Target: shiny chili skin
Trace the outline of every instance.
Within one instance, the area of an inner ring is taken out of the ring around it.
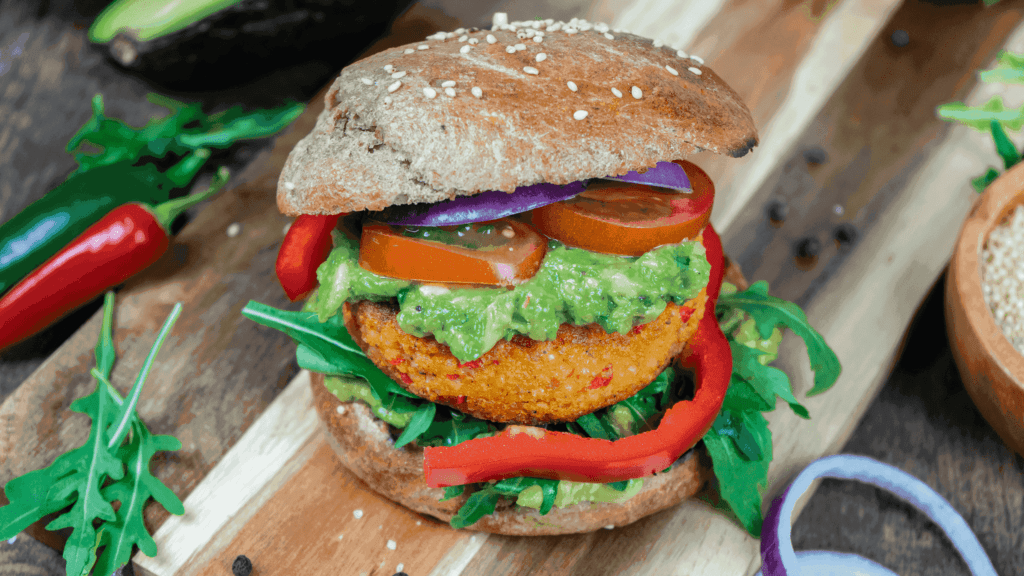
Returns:
[[[6,291],[109,212],[116,207],[131,202],[157,204],[167,201],[171,190],[191,180],[203,162],[190,161],[184,169],[176,170],[174,176],[160,172],[151,164],[136,166],[124,163],[101,166],[73,176],[15,215],[0,227],[0,295]]]
[[[0,299],[0,349],[29,337],[72,310],[88,302],[152,264],[165,253],[169,245],[170,227],[176,217],[193,205],[217,193],[229,176],[223,167],[207,192],[171,200],[155,206],[133,203],[124,204],[113,209],[20,281]]]
[[[286,294],[291,301],[299,300],[309,294],[317,285],[316,269],[327,259],[332,247],[331,233],[342,214],[336,215],[300,215],[291,225],[281,245],[275,267],[278,279]]]
[[[724,274],[721,240],[709,224],[704,230],[703,239],[712,268],[705,311],[697,331],[680,357],[681,366],[694,369],[696,376],[696,392],[693,399],[680,401],[668,410],[655,430],[611,441],[522,426],[510,426],[497,436],[473,439],[451,447],[427,447],[424,451],[424,472],[427,484],[433,487],[444,487],[521,476],[591,482],[613,482],[650,475],[667,468],[707,432],[721,408],[732,371],[732,358],[729,344],[721,330],[714,312]]]
[[[150,211],[138,204],[127,204],[114,209],[10,290],[0,301],[0,349],[33,335],[72,310],[90,301],[112,286],[119,284],[157,260],[166,250],[169,244],[168,234]]]

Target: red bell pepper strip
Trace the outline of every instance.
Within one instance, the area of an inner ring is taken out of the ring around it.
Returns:
[[[90,301],[155,262],[168,249],[170,227],[175,218],[193,205],[214,195],[227,180],[228,172],[222,167],[210,188],[205,192],[172,200],[153,207],[139,203],[124,204],[114,209],[24,278],[0,299],[0,349],[31,336],[74,309]]]
[[[329,257],[332,246],[331,232],[335,227],[339,218],[345,214],[335,215],[300,215],[291,225],[282,243],[276,263],[276,272],[280,283],[291,302],[306,297],[317,285],[316,269]]]
[[[591,482],[612,482],[647,476],[667,468],[707,432],[721,408],[732,372],[731,350],[715,316],[715,306],[724,274],[721,241],[710,225],[705,228],[703,239],[712,268],[705,313],[695,334],[680,357],[681,365],[696,372],[696,392],[693,399],[680,401],[668,410],[655,430],[613,441],[585,437],[524,426],[509,426],[499,435],[471,440],[449,447],[427,447],[424,451],[424,471],[427,484],[433,487],[444,487],[521,476]]]

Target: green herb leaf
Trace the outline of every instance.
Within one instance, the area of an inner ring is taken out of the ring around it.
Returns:
[[[119,459],[127,464],[127,472],[122,479],[104,488],[102,493],[105,500],[121,502],[114,521],[104,525],[100,535],[100,545],[104,547],[95,567],[96,574],[111,574],[130,559],[133,547],[137,545],[142,552],[151,557],[157,555],[157,546],[144,524],[143,512],[146,502],[152,497],[172,514],[180,515],[184,513],[184,506],[178,497],[157,478],[152,475],[149,469],[150,462],[156,452],[181,450],[182,445],[176,438],[164,435],[153,436],[137,418],[132,425],[132,438],[128,444],[119,448],[117,454]]]
[[[167,107],[171,111],[166,116],[150,120],[142,128],[134,128],[119,120],[105,117],[102,95],[98,94],[92,100],[93,115],[72,138],[67,146],[68,153],[75,151],[87,143],[99,148],[99,152],[76,152],[75,157],[80,166],[73,174],[84,172],[96,167],[119,162],[133,163],[144,157],[162,158],[171,153],[181,156],[207,148],[225,148],[240,140],[268,137],[288,125],[302,112],[304,105],[292,102],[273,109],[259,109],[246,112],[239,106],[217,114],[204,115],[198,103],[187,104],[154,94],[147,95],[151,102]]]
[[[441,502],[455,498],[462,495],[465,490],[465,485],[459,485],[457,486],[444,487],[444,495],[440,500]]]
[[[839,377],[841,366],[837,357],[818,332],[811,326],[802,310],[793,303],[768,295],[768,282],[760,281],[752,285],[748,290],[734,294],[721,296],[717,306],[724,308],[738,308],[750,315],[757,322],[757,326],[762,338],[768,339],[777,325],[784,325],[803,339],[807,348],[811,369],[815,372],[813,388],[808,392],[808,396],[823,392],[831,387]]]
[[[733,358],[733,373],[747,382],[769,406],[774,407],[776,395],[786,401],[794,412],[803,418],[809,418],[807,409],[798,402],[793,393],[788,376],[782,371],[776,368],[762,364],[759,359],[764,353],[734,341],[730,341]]]
[[[369,360],[348,333],[340,318],[336,316],[323,323],[318,322],[315,314],[308,312],[292,312],[280,310],[251,300],[242,311],[243,315],[260,324],[283,331],[297,342],[306,346],[309,351],[319,356],[314,363],[317,369],[331,367],[325,373],[357,376],[367,381],[375,398],[383,404],[389,393],[416,397],[399,386]],[[308,354],[305,359],[308,363],[311,359]]]
[[[996,69],[986,70],[979,72],[979,79],[984,82],[989,83],[993,82],[1014,84],[1015,83],[1024,83],[1024,55],[1020,55],[1005,51],[1003,51],[999,56]],[[995,2],[993,0],[985,0],[987,5]]]
[[[1003,126],[1013,130],[1020,130],[1024,123],[1024,106],[1017,108],[1005,108],[1001,95],[997,95],[980,107],[971,107],[961,102],[954,102],[938,106],[937,113],[941,119],[949,121],[956,121],[983,132],[988,132],[990,128],[990,122],[994,120],[1000,122]]]
[[[985,174],[971,180],[972,186],[979,194],[983,192],[985,188],[998,178],[1000,174],[997,170],[990,168]]]
[[[453,517],[450,521],[450,525],[456,529],[465,528],[479,521],[482,517],[493,513],[501,495],[492,486],[487,486],[471,494],[465,503]]]
[[[1007,135],[1001,124],[997,121],[993,120],[990,124],[990,128],[998,153],[1004,162],[1005,169],[1009,169],[1019,162],[1021,157],[1014,145]]]
[[[760,458],[752,459],[739,449],[737,442],[729,433],[724,433],[713,425],[703,439],[712,460],[714,473],[719,481],[719,492],[746,530],[754,537],[760,537],[762,521],[761,508],[763,491],[766,487],[768,467],[772,457],[771,435],[765,418],[758,412],[741,412],[726,416],[732,426],[742,426],[744,437],[748,435],[760,450]]]
[[[399,437],[396,441],[394,447],[397,449],[402,447],[418,438],[428,429],[434,418],[437,405],[432,402],[423,402],[417,409],[410,422],[404,429]]]

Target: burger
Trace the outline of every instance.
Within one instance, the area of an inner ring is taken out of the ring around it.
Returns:
[[[715,187],[706,173],[686,159],[703,150],[741,158],[758,143],[754,123],[743,101],[701,59],[641,37],[582,20],[510,22],[498,13],[491,30],[459,29],[375,54],[346,67],[330,88],[315,127],[292,151],[279,178],[278,206],[295,219],[282,244],[276,273],[291,298],[310,295],[301,312],[278,311],[252,303],[245,314],[295,337],[299,365],[312,370],[313,399],[329,440],[345,467],[386,498],[455,526],[513,535],[564,534],[624,525],[689,498],[712,482],[742,521],[771,460],[770,437],[760,411],[772,409],[777,395],[801,410],[787,385],[750,383],[767,368],[779,341],[777,303],[756,285],[748,298],[720,297],[725,269],[720,240],[709,223]],[[755,468],[740,488],[726,487],[724,477]]]

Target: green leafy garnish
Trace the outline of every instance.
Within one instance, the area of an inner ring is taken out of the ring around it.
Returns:
[[[776,397],[782,398],[800,417],[808,417],[807,409],[796,400],[787,375],[768,365],[775,358],[782,336],[779,328],[789,328],[805,341],[816,381],[811,393],[820,393],[833,385],[840,372],[839,360],[795,305],[768,295],[765,283],[761,281],[742,293],[725,284],[716,311],[733,353],[734,367],[730,385],[721,411],[704,441],[710,454],[722,498],[750,534],[759,535],[761,523],[761,494],[767,483],[767,469],[772,457],[771,435],[762,412],[774,410]],[[498,432],[496,425],[442,405],[436,405],[408,393],[375,366],[349,336],[338,315],[319,323],[313,311],[286,312],[251,301],[243,311],[247,317],[290,334],[299,344],[297,356],[300,366],[329,374],[356,375],[366,380],[373,396],[383,407],[402,406],[405,412],[413,414],[396,441],[396,448],[414,441],[421,446],[450,446]],[[614,440],[653,429],[663,412],[693,390],[688,380],[669,367],[636,395],[564,425],[549,425],[549,429],[564,430],[584,436]],[[476,488],[450,522],[454,528],[466,528],[493,511],[502,497],[538,507],[541,514],[547,514],[558,499],[558,481],[518,477],[495,482],[445,488],[444,501]],[[615,490],[640,489],[636,480],[608,484]]]
[[[811,369],[815,372],[813,388],[806,394],[810,396],[823,392],[832,386],[838,378],[841,368],[838,358],[821,336],[811,326],[802,310],[796,304],[768,295],[768,282],[758,281],[745,291],[720,297],[716,310],[721,309],[737,308],[748,314],[756,321],[758,330],[762,338],[770,338],[774,329],[782,324],[803,339],[807,348]]]
[[[107,292],[100,338],[95,351],[97,367],[91,370],[98,386],[92,393],[73,402],[70,410],[88,415],[92,421],[89,437],[83,445],[60,456],[48,467],[13,479],[4,486],[10,503],[0,509],[0,538],[9,539],[46,515],[71,507],[46,526],[47,530],[73,528],[64,551],[68,576],[90,573],[108,575],[127,562],[135,545],[151,557],[157,555],[156,544],[145,528],[142,513],[145,503],[152,497],[171,513],[180,515],[185,511],[178,497],[148,470],[155,452],[181,449],[181,442],[170,436],[152,435],[137,416],[134,407],[154,358],[181,311],[181,305],[177,303],[164,324],[129,395],[130,400],[123,400],[108,380],[115,358],[112,336],[113,292]],[[121,504],[116,512],[111,504],[116,501]],[[97,561],[96,551],[102,550]]]
[[[208,148],[226,148],[238,141],[269,137],[290,123],[305,109],[302,104],[291,102],[277,108],[246,111],[237,106],[213,115],[204,115],[198,103],[188,104],[155,94],[146,95],[149,101],[169,109],[170,113],[162,118],[152,119],[142,128],[131,127],[122,121],[105,116],[102,95],[98,94],[92,100],[93,115],[72,138],[67,145],[67,152],[73,152],[79,167],[72,175],[100,166],[120,162],[135,162],[145,157],[162,158],[170,154],[186,157],[197,153],[192,162],[204,161],[209,155]],[[80,149],[86,143],[99,148],[99,152],[87,152]]]
[[[961,123],[980,131],[991,132],[997,152],[1003,161],[1004,168],[1008,169],[1020,162],[1021,155],[1007,135],[1004,129],[1019,130],[1024,126],[1024,105],[1017,108],[1006,108],[1001,95],[995,95],[981,107],[972,107],[960,102],[953,102],[941,105],[937,109],[937,114],[942,119]],[[996,69],[979,71],[979,80],[988,83],[992,82],[1016,84],[1024,84],[1024,55],[1004,51],[998,56]],[[998,177],[999,171],[990,167],[986,173],[970,180],[973,187],[979,194]],[[994,0],[986,0],[986,4],[992,4]]]

